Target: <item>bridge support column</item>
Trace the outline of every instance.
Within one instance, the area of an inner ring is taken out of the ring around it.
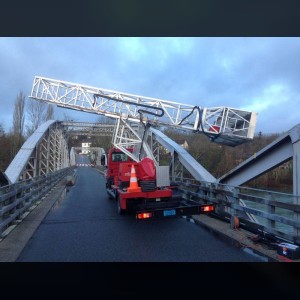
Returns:
[[[293,194],[296,195],[294,200],[294,204],[300,205],[300,156],[300,141],[298,140],[297,142],[293,143]],[[294,219],[298,221],[300,221],[300,215],[297,211],[294,214]],[[299,230],[295,228],[294,230],[294,234],[298,237],[300,236],[300,230]]]

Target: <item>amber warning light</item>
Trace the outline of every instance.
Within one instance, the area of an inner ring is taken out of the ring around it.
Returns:
[[[209,212],[214,211],[214,206],[212,205],[204,205],[206,206],[202,206],[201,209],[202,212]]]
[[[137,215],[137,219],[144,219],[151,218],[152,217],[152,213],[138,213]]]

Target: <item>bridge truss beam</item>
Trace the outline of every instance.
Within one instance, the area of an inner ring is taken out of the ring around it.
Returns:
[[[115,125],[113,124],[92,123],[83,122],[63,121],[65,122],[60,123],[65,127],[67,131],[69,136],[72,135],[72,136],[76,135],[97,136],[112,136],[114,131]]]
[[[229,185],[240,186],[273,169],[287,161],[293,159],[293,192],[296,196],[300,194],[300,165],[299,161],[300,157],[300,124],[298,124],[265,147],[256,153],[233,169],[218,179],[218,182]]]
[[[57,120],[49,120],[37,128],[37,129],[25,142],[17,154],[4,173],[5,176],[10,184],[16,183],[21,180],[24,180],[38,176],[47,174],[64,168],[69,166],[69,155],[67,146],[66,133],[63,126]]]

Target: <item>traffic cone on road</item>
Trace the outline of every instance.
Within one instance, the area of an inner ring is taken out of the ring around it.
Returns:
[[[131,167],[130,184],[128,188],[127,187],[127,192],[141,192],[141,187],[138,186],[137,178],[135,169],[133,164],[132,163]]]

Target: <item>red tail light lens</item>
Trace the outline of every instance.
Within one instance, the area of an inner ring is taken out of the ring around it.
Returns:
[[[151,218],[152,217],[152,213],[138,213],[137,215],[137,219],[144,219]]]
[[[214,206],[212,205],[204,205],[206,206],[202,206],[201,209],[202,212],[209,212],[214,211]]]

